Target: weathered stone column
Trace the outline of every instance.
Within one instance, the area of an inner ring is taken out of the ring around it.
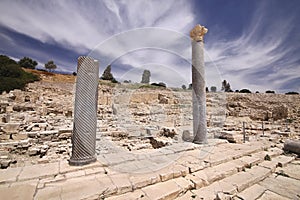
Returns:
[[[198,144],[202,144],[207,142],[207,136],[206,113],[206,99],[205,80],[204,57],[204,49],[203,36],[207,33],[207,29],[205,27],[198,24],[191,30],[190,35],[192,42],[192,85],[193,91],[192,89],[193,95],[193,128],[194,138],[193,142]]]
[[[76,86],[75,101],[74,110],[74,116],[73,131],[71,139],[72,139],[72,155],[69,161],[69,165],[84,165],[96,161],[95,147],[96,143],[97,112],[98,89],[99,73],[99,65],[98,61],[92,58],[84,56],[80,56],[78,59],[77,73]]]

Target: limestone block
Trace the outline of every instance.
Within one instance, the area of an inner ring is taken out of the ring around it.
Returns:
[[[129,178],[128,175],[124,174],[113,174],[115,175],[111,175],[110,177],[112,181],[117,188],[117,193],[120,194],[121,194],[132,191],[133,189],[133,185],[132,187],[130,180],[129,182]]]
[[[34,156],[39,154],[40,153],[40,149],[35,147],[32,147],[28,149],[28,155],[30,156]]]
[[[17,133],[20,126],[20,123],[8,123],[4,124],[4,125],[2,129],[4,132],[9,134],[13,133]]]
[[[57,162],[55,163],[41,164],[37,165],[27,166],[23,167],[23,171],[21,173],[19,177],[19,180],[27,180],[37,178],[48,177],[53,176],[58,174],[59,170],[59,163]]]
[[[15,134],[12,136],[13,140],[24,140],[28,138],[28,135],[26,134]]]
[[[237,195],[239,198],[244,199],[251,200],[255,200],[263,194],[266,190],[267,189],[257,184],[254,185],[250,187],[238,194]]]
[[[33,185],[26,184],[22,185],[18,185],[12,186],[8,188],[0,188],[0,193],[1,199],[12,199],[16,200],[33,199],[33,198],[35,191],[36,187]]]
[[[149,187],[142,188],[142,191],[151,199],[173,199],[179,195],[181,191],[182,190],[180,186],[177,185],[175,181],[171,180],[165,182],[163,182],[153,185],[147,186]]]

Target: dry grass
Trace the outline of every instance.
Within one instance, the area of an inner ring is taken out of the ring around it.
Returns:
[[[57,74],[45,71],[34,70],[32,69],[27,69],[23,68],[24,71],[29,72],[35,74],[36,74],[40,77],[41,81],[48,82],[56,82],[69,83],[73,83],[75,82],[76,76],[70,75]]]

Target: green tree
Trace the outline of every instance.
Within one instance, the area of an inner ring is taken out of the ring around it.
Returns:
[[[23,57],[23,58],[19,60],[18,64],[22,67],[30,69],[35,69],[35,67],[36,67],[38,63],[34,60],[30,59],[32,58],[27,57]]]
[[[185,85],[182,85],[182,89],[185,90],[187,89]]]
[[[55,63],[54,65],[54,61],[51,60],[49,61],[45,64],[45,68],[49,71],[51,72],[52,71],[56,69],[57,67]]]
[[[114,78],[112,73],[111,72],[111,65],[108,65],[104,71],[101,77],[102,80],[108,80],[114,83],[117,83],[118,81],[117,82],[115,78]]]
[[[148,84],[150,83],[150,79],[151,73],[149,70],[144,70],[142,77],[142,79],[141,83]]]
[[[25,72],[20,66],[18,63],[6,56],[2,55],[0,55],[0,94],[4,91],[9,92],[10,90],[17,89],[24,89],[27,83],[39,80],[39,77],[33,74]]]
[[[288,95],[299,95],[299,93],[294,91],[291,91],[284,94]]]
[[[4,55],[0,55],[0,66],[4,66],[10,64],[17,64],[17,62],[9,58],[8,56]]]
[[[275,91],[269,90],[268,90],[264,93],[270,93],[275,94]]]
[[[238,91],[240,92],[238,93],[253,93],[248,89],[242,89]]]

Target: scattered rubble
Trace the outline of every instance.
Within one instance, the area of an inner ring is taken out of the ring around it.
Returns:
[[[48,82],[42,81],[28,84],[26,91],[16,90],[0,95],[0,160],[1,168],[40,163],[54,162],[60,159],[68,159],[71,151],[71,139],[73,120],[74,83]],[[103,84],[98,87],[98,121],[97,138],[105,138],[121,148],[130,151],[138,151],[148,149],[154,149],[184,141],[189,142],[193,141],[192,128],[192,96],[190,91],[174,91],[169,89],[153,90],[145,88],[139,89],[132,89],[124,86],[114,87]],[[279,139],[299,139],[300,127],[300,95],[261,94],[219,93],[207,93],[207,122],[209,138],[219,137],[234,143],[243,143],[243,122],[245,122],[246,141],[266,137],[270,140]],[[96,147],[98,153],[109,152],[111,147],[100,144]]]

